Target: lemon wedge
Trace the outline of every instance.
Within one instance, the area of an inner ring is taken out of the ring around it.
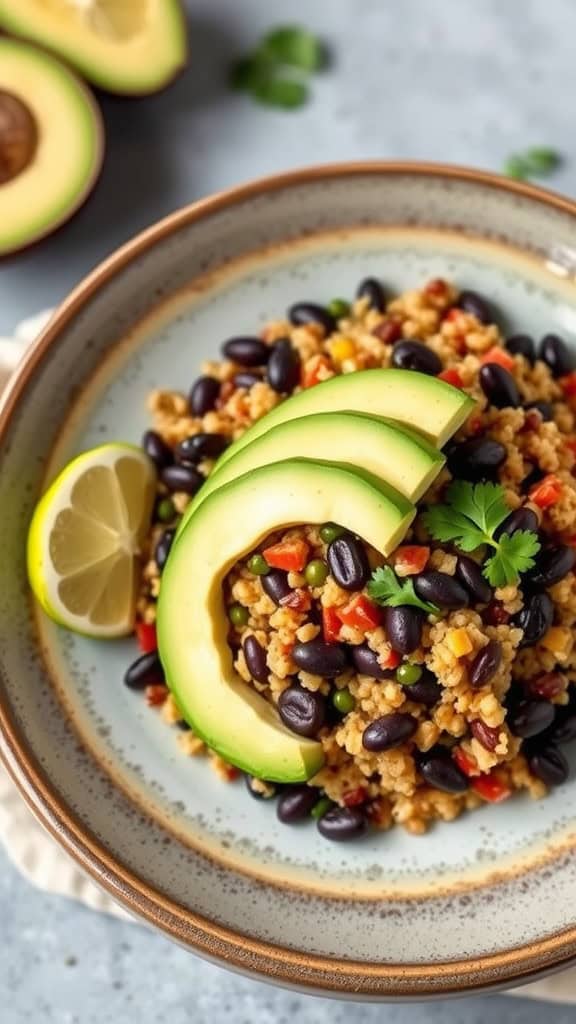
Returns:
[[[140,449],[128,444],[110,443],[83,453],[65,467],[36,507],[28,535],[28,575],[33,592],[46,613],[55,621],[69,629],[94,637],[115,637],[128,634],[133,630],[138,579],[138,563],[143,541],[149,529],[155,492],[155,471],[149,459]]]

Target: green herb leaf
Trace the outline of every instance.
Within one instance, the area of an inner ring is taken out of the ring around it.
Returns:
[[[270,72],[267,61],[263,61],[258,55],[251,55],[239,59],[231,66],[229,79],[230,85],[233,89],[244,91],[252,91],[260,85],[263,80],[268,76]]]
[[[253,96],[265,105],[287,109],[293,109],[303,106],[308,99],[309,91],[306,84],[299,81],[271,76],[258,83],[252,90]]]
[[[517,180],[526,180],[529,176],[529,170],[524,159],[519,155],[513,153],[505,162],[503,170],[506,175]]]
[[[527,151],[524,158],[530,172],[535,175],[545,176],[556,170],[561,165],[561,158],[559,153],[550,147],[533,147]]]
[[[319,70],[325,62],[324,50],[319,40],[310,31],[298,26],[281,26],[271,31],[265,36],[261,45],[261,49],[274,63],[287,65],[311,72]]]
[[[533,557],[541,547],[536,534],[530,531],[517,531],[511,535],[504,534],[497,540],[493,539],[496,530],[507,517],[510,511],[505,502],[504,489],[499,485],[492,483],[475,484],[463,481],[454,481],[446,492],[447,504],[431,506],[423,514],[424,524],[433,538],[442,541],[453,541],[461,551],[471,552],[483,545],[489,545],[495,552],[484,565],[483,572],[493,586],[500,586],[517,582],[520,573],[524,572],[534,564]]]
[[[376,568],[372,574],[372,578],[367,587],[369,596],[380,604],[395,607],[410,605],[421,609],[427,613],[438,613],[439,609],[435,605],[421,600],[415,593],[412,580],[407,578],[400,582],[390,566]]]

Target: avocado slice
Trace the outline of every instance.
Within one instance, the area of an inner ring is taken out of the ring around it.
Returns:
[[[233,656],[226,640],[228,625],[222,598],[222,581],[234,563],[255,548],[272,530],[291,525],[334,521],[361,536],[383,554],[391,552],[405,533],[416,512],[410,502],[368,473],[348,467],[305,460],[290,460],[259,468],[224,485],[209,496],[188,523],[164,568],[157,620],[159,651],[168,683],[185,718],[208,745],[236,766],[261,778],[283,782],[303,781],[314,775],[324,762],[321,744],[292,733],[282,723],[273,706],[240,679],[233,668]]]
[[[384,417],[398,422],[422,435],[440,449],[464,422],[474,406],[473,400],[462,391],[436,378],[415,371],[396,369],[370,369],[334,377],[313,387],[299,392],[277,406],[256,422],[222,454],[216,466],[217,471],[247,445],[272,428],[289,420],[323,412],[338,411],[357,412]]]
[[[0,28],[46,47],[62,57],[92,83],[108,91],[121,94],[146,94],[157,91],[170,82],[187,62],[187,41],[185,21],[179,0],[122,0],[4,0],[0,0]]]
[[[426,491],[445,463],[445,457],[422,437],[391,421],[354,413],[328,412],[282,422],[254,440],[220,468],[216,468],[186,510],[180,525],[181,531],[190,517],[212,492],[230,481],[261,466],[289,458],[310,457],[318,461],[344,463],[363,468],[388,483],[411,502],[416,503]]]
[[[68,218],[82,203],[93,187],[100,169],[103,152],[103,130],[99,110],[87,90],[71,71],[50,55],[24,42],[0,36],[0,256],[13,252],[49,233]]]

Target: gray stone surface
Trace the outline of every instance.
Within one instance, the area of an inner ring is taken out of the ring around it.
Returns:
[[[576,83],[573,42],[576,37],[576,6],[572,0],[525,0],[523,5],[486,0],[292,0],[288,6],[275,0],[194,0],[190,3],[193,60],[187,73],[165,94],[142,102],[103,99],[109,142],[103,178],[94,197],[81,213],[55,237],[0,268],[0,334],[8,331],[18,320],[63,297],[74,283],[120,243],[168,211],[207,193],[267,173],[314,162],[360,158],[413,158],[441,160],[499,169],[509,152],[539,143],[555,146],[566,156],[565,166],[551,184],[560,191],[576,193],[576,144],[570,114]],[[575,1011],[498,997],[414,1006],[361,1007],[291,994],[228,974],[195,958],[144,928],[97,916],[66,901],[34,892],[0,856],[0,1019],[3,1024],[71,1024],[221,1022],[279,1024],[296,1019],[302,1024],[384,1021],[389,1024],[481,1024],[490,1016],[501,1024],[538,1024],[545,1014],[548,1024],[569,1024]],[[262,28],[290,20],[316,28],[330,43],[334,57],[333,68],[315,81],[313,103],[301,112],[287,114],[258,107],[226,90],[226,67],[231,57],[249,47]]]

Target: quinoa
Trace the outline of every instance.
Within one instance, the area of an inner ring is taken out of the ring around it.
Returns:
[[[243,681],[280,708],[286,690],[297,685],[321,711],[316,737],[324,748],[325,766],[308,784],[339,807],[358,808],[374,828],[385,830],[398,823],[413,835],[423,833],[435,820],[452,821],[460,814],[524,791],[539,800],[553,783],[563,781],[564,762],[555,740],[576,716],[576,647],[573,639],[576,616],[576,577],[570,552],[576,545],[576,375],[555,376],[545,360],[525,356],[504,338],[497,324],[477,312],[452,283],[437,279],[390,299],[380,311],[365,294],[328,331],[317,321],[297,326],[283,319],[269,323],[260,334],[267,346],[288,338],[300,363],[300,388],[311,387],[337,374],[392,366],[396,344],[417,338],[439,359],[443,378],[472,396],[476,407],[451,444],[483,438],[502,444],[505,456],[493,478],[502,485],[509,510],[530,509],[536,518],[543,550],[563,548],[568,568],[559,581],[536,588],[552,601],[552,623],[534,643],[524,644],[523,614],[536,589],[524,580],[491,590],[490,601],[471,598],[463,607],[425,617],[418,646],[402,659],[393,648],[381,608],[374,622],[361,626],[343,622],[338,614],[360,595],[370,601],[365,584],[354,592],[340,586],[328,570],[328,544],[318,527],[304,524],[265,538],[253,554],[261,554],[273,545],[300,542],[308,563],[316,560],[326,565],[325,581],[308,580],[303,564],[286,575],[291,601],[278,606],[263,587],[263,577],[249,570],[250,555],[234,566],[223,583],[226,605],[241,608],[229,635],[236,670]],[[184,393],[155,389],[147,401],[153,429],[171,450],[189,436],[218,433],[231,442],[284,398],[268,384],[263,366],[254,371],[226,359],[204,363],[202,373],[220,382],[215,404],[197,416]],[[400,557],[405,548],[419,550],[420,567],[458,579],[458,549],[432,540],[419,513],[400,549],[387,559],[365,545],[370,570],[386,562],[395,568],[399,579],[413,577],[416,571]],[[175,528],[190,499],[186,492],[172,493],[173,514],[161,522],[156,517],[145,547],[137,614],[140,623],[154,624],[162,577],[156,550],[165,530]],[[349,654],[346,669],[334,677],[302,670],[293,658],[295,646],[325,639],[328,619],[338,631],[335,639]],[[171,693],[155,703],[167,725],[180,726],[178,742],[185,755],[208,755],[221,778],[232,781],[239,773],[215,754],[187,727]],[[490,403],[479,377],[484,363],[499,362],[517,390],[519,401],[500,408]],[[370,750],[365,735],[369,726],[391,716],[410,716],[412,734],[389,749]],[[498,649],[497,664],[480,686],[471,681],[472,666],[489,644]],[[266,681],[253,679],[244,649],[251,636],[264,652],[268,674]],[[445,467],[418,506],[441,502],[452,475]],[[377,678],[356,669],[352,651],[361,647],[376,656]],[[440,761],[456,772],[461,785],[437,785],[430,764]],[[272,797],[275,786],[251,779],[252,796]],[[523,715],[540,715],[545,727],[518,724]],[[196,468],[208,476],[214,460],[204,458]],[[170,492],[159,482],[157,509]],[[412,684],[403,681],[402,666],[411,666]],[[471,555],[480,564],[482,552]]]

